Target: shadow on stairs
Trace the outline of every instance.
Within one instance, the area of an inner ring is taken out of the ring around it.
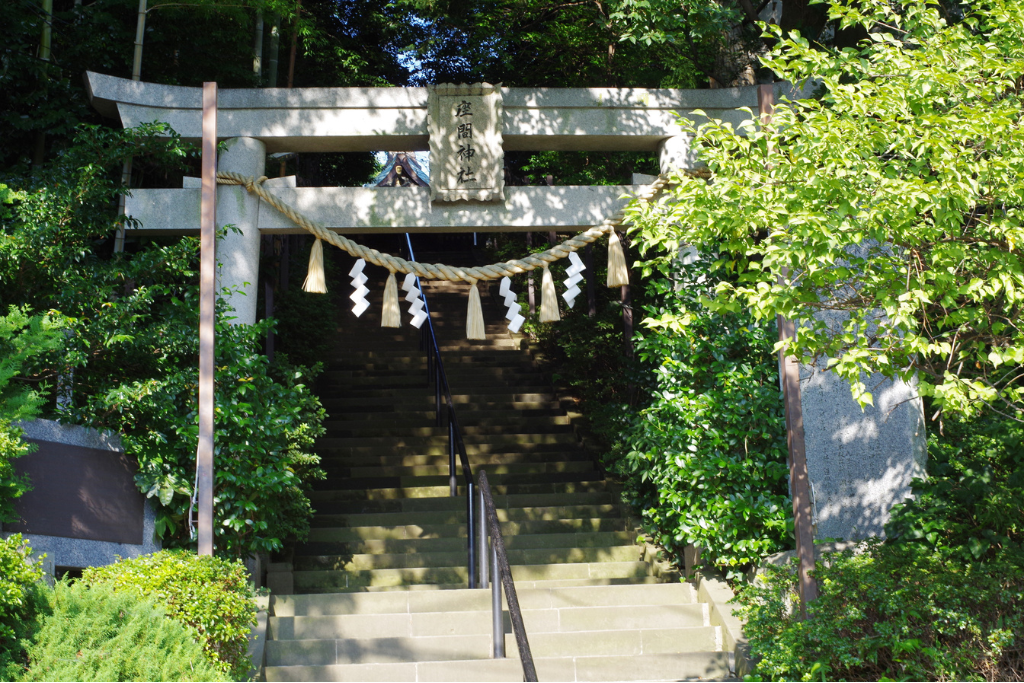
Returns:
[[[313,493],[314,520],[308,542],[296,548],[292,560],[292,593],[272,595],[265,670],[267,681],[522,681],[523,675],[506,612],[506,659],[491,659],[490,590],[467,589],[465,499],[448,497],[447,430],[435,426],[434,397],[427,384],[426,356],[418,350],[419,332],[408,325],[403,301],[403,329],[379,328],[384,271],[370,268],[371,306],[359,319],[347,312],[320,396],[331,418],[318,448],[327,477]],[[464,334],[468,285],[423,282],[472,465],[488,472],[539,678],[544,681],[721,679],[730,675],[721,626],[713,626],[709,606],[698,601],[697,591],[636,544],[637,531],[628,513],[579,442],[546,377],[504,327],[504,306],[481,287],[488,340],[467,341]]]

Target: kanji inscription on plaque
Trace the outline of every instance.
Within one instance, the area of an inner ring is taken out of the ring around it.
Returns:
[[[502,97],[500,86],[481,83],[469,85],[441,84],[429,87],[428,123],[431,164],[430,192],[432,201],[447,202],[463,200],[484,201],[503,201]]]

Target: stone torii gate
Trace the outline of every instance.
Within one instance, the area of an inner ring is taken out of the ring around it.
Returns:
[[[430,150],[428,88],[223,89],[218,96],[218,137],[228,148],[219,155],[219,170],[255,177],[263,176],[266,154],[286,152],[345,152]],[[695,108],[736,125],[750,116],[739,108],[757,109],[757,86],[714,90],[574,89],[500,89],[497,150],[645,151],[658,153],[662,172],[697,165],[675,114],[692,116]],[[426,188],[296,187],[294,177],[269,179],[264,186],[286,203],[327,228],[340,233],[583,231],[623,207],[640,186],[499,187],[499,198],[481,202],[440,201]],[[259,235],[306,232],[295,223],[238,187],[219,187],[217,226],[233,224],[243,233],[230,235],[218,246],[219,285],[238,287],[231,299],[239,323],[255,323]],[[119,117],[125,128],[155,121],[169,124],[185,141],[201,140],[201,89],[137,82],[89,72],[86,79],[92,103],[103,114]],[[136,234],[197,234],[200,199],[199,179],[186,179],[184,188],[133,190],[124,210],[143,224]],[[436,176],[443,166],[434,157],[431,176]],[[783,84],[776,85],[778,96],[791,90]]]
[[[216,170],[261,177],[268,152],[350,152],[431,150],[431,187],[349,187],[297,188],[294,177],[268,179],[263,188],[315,222],[337,233],[584,231],[621,209],[642,186],[503,187],[502,151],[640,151],[657,153],[662,173],[699,166],[676,114],[695,120],[694,109],[737,126],[767,101],[803,95],[788,84],[777,85],[700,90],[498,88],[485,85],[418,88],[227,89],[216,94],[216,138],[226,142]],[[854,537],[881,533],[890,506],[908,495],[910,476],[919,472],[924,450],[923,414],[911,386],[885,382],[875,393],[881,405],[864,413],[851,399],[848,385],[831,374],[802,365],[799,380],[786,387],[790,417],[797,418],[790,436],[807,434],[807,467],[791,469],[802,571],[812,566],[810,540],[813,523],[821,536]],[[241,234],[230,234],[217,246],[218,286],[234,288],[229,300],[239,323],[255,323],[260,234],[305,233],[299,226],[240,186],[217,186],[216,226],[234,224]],[[203,137],[203,89],[160,85],[88,73],[86,79],[91,102],[102,113],[119,119],[126,128],[153,121],[168,123],[185,140],[198,141]],[[124,210],[142,224],[136,234],[196,234],[199,228],[201,193],[199,179],[186,179],[183,188],[133,190]]]

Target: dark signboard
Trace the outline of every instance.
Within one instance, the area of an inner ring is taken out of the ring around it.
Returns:
[[[143,544],[144,498],[135,486],[134,477],[137,467],[133,459],[120,452],[28,439],[39,446],[37,452],[12,460],[17,471],[28,476],[33,489],[16,501],[15,508],[20,520],[4,524],[4,531],[91,540],[135,544]]]

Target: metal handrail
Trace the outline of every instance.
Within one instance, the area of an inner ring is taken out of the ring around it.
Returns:
[[[536,671],[527,637],[506,551],[486,471],[480,469],[478,488],[482,522],[480,535],[481,579],[485,588],[487,581],[486,560],[482,559],[487,555],[487,536],[490,536],[490,566],[492,597],[493,658],[505,658],[504,628],[501,595],[501,587],[503,587],[508,605],[511,624],[518,648],[525,681],[534,682],[538,681]]]
[[[483,469],[479,473],[478,495],[474,494],[473,476],[440,351],[427,299],[417,275],[416,282],[423,302],[427,325],[421,329],[421,349],[427,352],[428,368],[428,381],[434,384],[437,427],[442,425],[442,396],[447,409],[450,496],[457,496],[456,458],[457,451],[465,479],[467,492],[467,542],[470,588],[486,588],[488,583],[488,559],[490,559],[490,574],[496,579],[491,582],[492,592],[493,658],[505,658],[504,630],[501,591],[503,585],[526,682],[534,682],[538,680],[521,612],[487,475]],[[405,233],[410,260],[415,260],[410,235]],[[479,515],[475,514],[475,502],[479,504]]]
[[[442,397],[447,408],[446,412],[448,431],[449,463],[449,484],[451,497],[457,497],[456,452],[460,462],[467,489],[467,528],[468,584],[470,588],[480,587],[478,581],[475,537],[477,532],[477,521],[473,504],[475,486],[472,472],[454,405],[450,388],[439,349],[437,338],[425,293],[417,275],[416,280],[417,288],[421,293],[427,325],[421,328],[421,350],[426,351],[428,364],[428,383],[434,383],[435,397],[436,425],[442,427]],[[405,233],[410,260],[415,260],[410,235]]]

